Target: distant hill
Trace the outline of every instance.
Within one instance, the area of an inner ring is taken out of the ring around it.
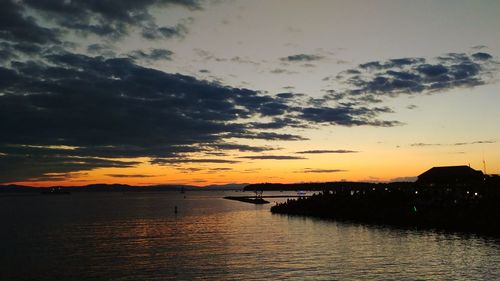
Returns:
[[[19,185],[0,185],[0,192],[37,192],[41,190],[34,187]]]
[[[210,185],[199,188],[197,189],[208,190],[242,190],[249,184],[226,184],[224,185]]]
[[[143,186],[134,186],[123,184],[90,184],[92,185],[78,186],[74,186],[60,187],[62,190],[72,192],[129,192],[127,191],[138,192],[146,191],[150,192],[173,191],[216,190],[241,190],[248,184],[236,184],[214,185],[210,185],[202,187],[187,185],[165,185]],[[39,192],[47,188],[34,187],[19,185],[0,185],[0,192]],[[56,187],[59,188],[58,186],[47,187],[52,188]]]
[[[345,187],[350,188],[373,187],[388,187],[392,186],[405,187],[410,187],[415,184],[411,182],[403,182],[381,183],[355,182],[341,182],[325,182],[303,183],[282,184],[278,183],[273,183],[251,184],[244,188],[245,191],[265,190],[274,191],[295,191],[302,190],[317,191],[328,190]]]

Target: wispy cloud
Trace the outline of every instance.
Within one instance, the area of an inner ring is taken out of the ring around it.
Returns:
[[[259,146],[253,146],[241,144],[231,143],[214,143],[212,144],[207,144],[206,146],[213,149],[220,150],[235,150],[243,152],[260,152],[264,151],[275,150],[275,148],[267,146],[263,147]]]
[[[173,53],[172,51],[165,49],[154,49],[154,48],[149,50],[149,52],[146,52],[142,50],[136,50],[129,53],[128,56],[129,57],[135,60],[143,60],[147,61],[152,62],[160,60],[171,60],[171,57]]]
[[[152,164],[157,164],[162,165],[167,164],[188,163],[221,163],[230,164],[242,162],[240,161],[233,160],[214,158],[202,158],[198,159],[178,158],[156,158],[151,161]]]
[[[117,178],[144,178],[157,177],[153,175],[135,174],[106,174],[106,176]]]
[[[296,171],[296,173],[334,173],[345,172],[348,170],[338,169],[317,169],[307,168],[305,169],[300,171]]]
[[[494,140],[480,140],[478,141],[465,142],[447,143],[416,143],[410,144],[410,146],[415,147],[438,146],[462,146],[466,145],[483,144],[490,144],[498,142]]]
[[[339,149],[337,150],[309,150],[296,152],[296,153],[301,154],[340,154],[353,153],[357,153],[360,151],[348,150],[343,149]]]
[[[208,170],[213,171],[230,171],[234,169],[227,167],[219,167],[217,168],[211,168]]]
[[[238,157],[243,159],[262,160],[297,160],[306,159],[308,158],[294,156],[282,155],[255,155],[251,156],[244,156]]]
[[[483,141],[464,142],[458,142],[453,144],[454,146],[458,146],[474,144],[489,144],[496,143],[496,141],[490,140],[485,140]]]
[[[274,140],[295,141],[308,140],[308,138],[303,137],[299,135],[289,134],[284,133],[264,132],[246,132],[242,133],[229,133],[226,137],[240,138],[253,139]]]
[[[271,70],[270,69],[270,73],[275,74],[296,74],[299,72],[289,70],[282,68],[275,68]]]
[[[143,38],[151,40],[169,39],[170,38],[178,37],[182,38],[187,34],[188,30],[186,23],[181,22],[173,26],[158,26],[154,23],[147,26],[142,27],[141,34]]]
[[[283,57],[279,60],[290,62],[306,62],[322,60],[324,57],[319,55],[311,54],[294,54],[296,55],[291,55],[284,57]]]

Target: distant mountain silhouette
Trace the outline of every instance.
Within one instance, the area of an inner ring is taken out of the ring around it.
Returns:
[[[150,191],[148,192],[167,191],[174,191],[215,190],[241,190],[248,184],[238,184],[210,185],[202,187],[188,185],[165,185],[143,186],[133,186],[125,184],[89,184],[91,185],[79,186],[61,186],[41,187],[37,187],[18,185],[0,185],[0,192],[39,192],[46,189],[53,188],[59,188],[62,190],[70,192],[126,192],[130,191],[135,192]]]
[[[316,191],[331,190],[341,188],[366,188],[374,186],[383,187],[389,187],[393,186],[404,187],[411,187],[415,183],[409,182],[378,183],[360,182],[352,182],[342,181],[340,182],[325,182],[303,183],[295,183],[287,184],[273,183],[251,184],[245,187],[244,190],[247,191],[263,190],[264,191],[294,191],[303,190]]]

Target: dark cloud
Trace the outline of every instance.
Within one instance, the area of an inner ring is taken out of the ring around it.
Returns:
[[[432,78],[444,75],[448,73],[448,68],[442,65],[437,65],[424,64],[417,66],[416,70],[420,73],[425,75],[426,76]],[[405,73],[407,77],[404,77],[401,79],[406,80],[415,79],[420,76],[416,75],[413,75],[409,73]]]
[[[148,39],[181,37],[186,34],[189,21],[182,21],[172,26],[159,26],[150,11],[159,7],[175,5],[191,9],[200,9],[200,2],[193,0],[110,0],[106,1],[22,0],[18,1],[2,1],[0,12],[0,61],[6,62],[0,69],[0,158],[1,182],[37,178],[57,178],[58,174],[107,167],[132,167],[140,163],[124,160],[139,157],[149,158],[153,164],[168,165],[187,163],[235,163],[240,161],[225,158],[228,151],[262,152],[273,148],[238,144],[235,139],[291,141],[308,140],[295,132],[283,133],[282,129],[309,128],[319,124],[349,126],[393,126],[401,124],[397,121],[380,120],[380,115],[392,112],[388,107],[367,107],[366,103],[380,102],[382,96],[395,96],[402,93],[416,93],[431,92],[458,87],[470,87],[485,83],[484,77],[493,61],[490,54],[479,52],[470,56],[465,54],[449,54],[431,61],[420,58],[406,58],[363,64],[342,74],[347,91],[330,92],[322,98],[311,99],[309,103],[303,102],[299,94],[283,93],[274,96],[248,89],[228,87],[220,83],[204,81],[188,76],[161,71],[140,66],[135,61],[169,60],[173,53],[166,49],[136,50],[126,58],[116,57],[108,43],[136,31]],[[81,36],[93,35],[102,36],[102,43],[87,46],[87,53],[100,55],[95,57],[74,53],[75,45],[65,41],[66,34]],[[283,63],[294,62],[303,65],[324,58],[313,54],[298,54],[282,58]],[[296,156],[247,156],[247,159],[304,159]],[[203,50],[196,50],[204,60],[226,61],[230,59],[216,57]],[[243,57],[232,57],[231,62],[256,64]],[[210,155],[204,159],[199,155]]]
[[[479,52],[472,54],[472,56],[474,59],[483,60],[487,60],[492,59],[492,56],[490,54],[482,52]]]
[[[194,152],[209,151],[216,149],[260,152],[271,149],[225,142],[225,138],[243,138],[273,140],[304,140],[302,136],[272,132],[254,131],[259,118],[282,114],[291,110],[284,101],[251,90],[231,88],[177,74],[170,74],[136,65],[131,60],[122,58],[107,59],[63,52],[45,56],[47,63],[31,61],[14,63],[12,69],[0,67],[0,89],[4,94],[0,96],[0,127],[1,133],[0,140],[1,162],[11,170],[23,171],[24,165],[39,164],[39,160],[23,162],[17,159],[37,154],[37,159],[54,159],[66,163],[66,158],[83,157],[106,157],[115,165],[121,164],[120,158],[147,157],[158,159],[152,163],[211,162],[232,163],[236,161],[216,159],[183,159],[176,161],[167,159]],[[78,165],[68,165],[70,171],[110,166],[107,161],[88,161]],[[69,170],[62,165],[45,165],[47,169],[39,172],[58,172]],[[61,145],[74,147],[70,149],[53,148]]]
[[[380,98],[378,98],[374,95],[368,94],[366,94],[361,96],[354,98],[356,99],[351,99],[352,101],[359,102],[363,104],[372,104],[381,103],[384,101]]]
[[[290,55],[286,57],[281,58],[282,61],[295,62],[313,61],[317,61],[322,59],[325,57],[321,56],[312,54],[298,54],[294,55]]]
[[[429,60],[422,58],[404,58],[385,61],[377,61],[361,64],[356,68],[347,70],[336,76],[347,87],[344,97],[353,101],[364,103],[380,102],[380,97],[393,97],[403,94],[414,94],[440,92],[460,87],[473,87],[487,83],[493,71],[497,71],[498,67],[490,54],[480,52],[470,55],[463,53],[451,53]]]
[[[425,58],[400,58],[396,59],[391,59],[387,61],[383,62],[379,61],[374,61],[358,65],[360,69],[373,69],[377,70],[384,69],[398,68],[402,68],[406,66],[416,64],[420,64],[425,62]],[[347,72],[345,73],[352,74],[358,74],[362,73],[360,70],[356,69],[350,69],[352,70],[347,70]]]
[[[180,37],[180,38],[184,37],[187,33],[188,31],[186,25],[182,23],[180,23],[175,26],[169,27],[159,27],[155,25],[150,24],[150,26],[146,27],[143,28],[142,33],[141,33],[144,38],[152,40],[167,39],[175,37]]]
[[[22,4],[16,1],[3,0],[1,2],[0,17],[0,38],[9,41],[27,43],[45,44],[48,43],[60,43],[60,29],[52,29],[41,26],[37,23],[34,17],[27,15],[25,10]],[[42,2],[49,2],[47,1],[39,1]]]
[[[293,98],[294,96],[294,94],[292,93],[278,93],[276,96],[280,98],[287,98],[285,99]]]
[[[268,129],[280,129],[288,127],[297,128],[307,128],[312,127],[306,123],[301,121],[301,120],[293,118],[288,118],[284,117],[286,118],[275,118],[270,122],[253,122],[249,123],[249,127],[253,129],[267,130]],[[283,136],[281,137],[283,138],[293,138],[293,136],[287,135]],[[267,136],[271,136],[271,138],[276,138],[276,134],[272,134],[270,135],[268,134]],[[260,135],[262,136],[266,136],[267,135]],[[300,137],[299,139],[296,140],[300,140]]]
[[[87,46],[87,52],[94,54],[98,54],[106,50],[112,49],[112,46],[107,44],[95,43]]]
[[[48,173],[43,175],[39,177],[33,177],[25,180],[28,182],[42,182],[46,181],[55,182],[60,182],[75,179],[75,177],[82,177],[87,175],[87,173],[79,173],[74,172],[70,173]]]
[[[113,46],[106,44],[95,43],[87,46],[87,52],[90,54],[95,54],[102,55],[108,57],[115,57],[115,54]]]
[[[261,104],[260,110],[262,115],[267,116],[275,116],[282,115],[286,112],[289,107],[285,104],[281,102],[277,101],[276,102],[272,101],[274,102],[268,102]]]
[[[238,139],[276,141],[300,141],[308,139],[300,134],[280,131],[301,128],[310,128],[319,124],[349,126],[367,125],[372,126],[392,126],[401,124],[396,121],[379,120],[379,115],[392,112],[389,108],[360,106],[355,103],[342,103],[338,101],[335,106],[327,105],[333,98],[326,97],[308,105],[303,102],[303,94],[281,93],[274,96],[248,89],[228,87],[218,83],[199,80],[193,77],[165,72],[140,66],[131,58],[109,58],[72,53],[61,48],[44,48],[34,59],[15,60],[16,50],[24,49],[24,53],[37,51],[35,43],[22,43],[2,42],[1,50],[6,50],[3,56],[9,63],[0,68],[0,150],[0,165],[5,176],[1,181],[12,181],[43,177],[47,174],[72,172],[107,167],[130,167],[140,164],[126,159],[146,157],[154,164],[165,165],[179,165],[185,163],[235,163],[240,162],[227,157],[226,151],[260,152],[276,149],[268,146],[255,146],[237,143]],[[165,59],[171,56],[170,50],[153,49],[148,52],[134,51],[135,59]],[[87,47],[87,52],[103,53],[109,48],[103,44],[94,44]],[[250,159],[302,159],[300,156],[254,156]]]
[[[47,157],[51,155],[70,157],[122,158],[149,157],[173,157],[199,151],[203,148],[192,146],[188,146],[174,145],[170,146],[164,145],[153,145],[149,146],[139,145],[126,145],[117,143],[113,145],[102,145],[90,144],[67,148],[63,146],[57,145],[52,146],[47,144],[36,145],[16,144],[0,144],[0,153],[4,153],[10,155],[20,155],[42,157]]]
[[[323,95],[322,100],[327,101],[341,101],[346,97],[346,93],[341,92],[337,92],[334,90],[322,90],[328,94]]]
[[[6,42],[0,42],[0,62],[6,62],[19,59],[25,56],[36,56],[44,51],[41,44],[22,42],[18,43]]]
[[[223,157],[229,156],[229,154],[225,152],[219,151],[207,151],[203,153],[206,155],[212,157],[214,156]]]
[[[156,49],[154,48],[149,50],[149,52],[146,52],[142,50],[136,50],[129,53],[128,56],[133,59],[138,60],[145,60],[151,62],[162,60],[171,60],[171,57],[173,53],[172,51],[165,49]]]
[[[398,121],[387,121],[375,119],[380,113],[388,113],[393,111],[386,107],[366,108],[368,107],[355,107],[351,105],[345,104],[337,107],[311,107],[303,108],[302,111],[301,117],[306,120],[317,123],[326,123],[347,126],[357,126],[366,125],[384,127],[390,127],[403,124]]]
[[[91,170],[97,168],[124,168],[136,166],[140,163],[136,161],[125,161],[90,157],[62,156],[55,154],[38,155],[22,154],[10,154],[0,155],[0,169],[3,173],[0,173],[0,182],[10,182],[14,181],[45,178],[49,180],[53,179],[51,173],[67,173],[87,170]]]
[[[239,157],[239,158],[255,160],[295,160],[306,159],[308,158],[294,156],[282,155],[255,155],[251,156],[243,156]]]
[[[191,163],[221,163],[230,164],[239,163],[240,161],[224,159],[214,158],[189,159],[187,158],[166,158],[168,159],[156,158],[158,159],[154,159],[150,162],[153,164],[157,164],[161,165],[170,164]]]
[[[217,143],[213,144],[209,144],[208,147],[213,149],[222,150],[235,150],[243,152],[259,152],[273,150],[275,149],[268,147],[262,147],[246,145],[241,144],[229,143]]]
[[[125,59],[104,59],[66,53],[47,57],[50,61],[59,66],[49,66],[33,63],[18,63],[16,67],[17,71],[2,69],[2,76],[8,78],[2,88],[8,94],[0,97],[2,110],[0,114],[8,121],[0,125],[5,130],[2,138],[4,142],[34,144],[54,144],[63,143],[67,145],[122,145],[126,146],[164,144],[170,147],[174,145],[189,145],[217,140],[225,132],[251,134],[242,124],[230,122],[255,116],[266,116],[280,113],[287,109],[286,105],[250,90],[229,88],[177,74],[169,74],[159,71],[138,66]],[[280,139],[280,134],[267,136],[256,134],[255,138],[271,138]],[[23,129],[17,128],[22,119]]]
[[[338,154],[353,153],[357,153],[360,151],[349,150],[340,149],[336,150],[309,150],[296,152],[296,153],[301,154]]]
[[[69,157],[106,157],[110,158],[151,157],[154,164],[199,163],[235,163],[236,161],[224,159],[191,159],[182,157],[187,153],[214,150],[233,150],[258,152],[271,149],[224,142],[228,138],[237,138],[290,141],[307,140],[303,136],[274,132],[263,132],[258,129],[276,129],[290,127],[303,127],[303,121],[334,122],[327,114],[321,116],[301,114],[310,112],[313,108],[305,109],[287,106],[287,99],[270,97],[251,90],[230,88],[177,74],[170,74],[138,66],[126,59],[106,59],[66,53],[48,55],[51,66],[29,62],[15,64],[16,70],[3,69],[3,76],[8,77],[6,84],[2,86],[8,94],[1,97],[3,118],[10,121],[2,123],[4,133],[0,143],[43,146],[52,145],[67,145],[77,147],[70,150],[44,149],[29,147],[23,152],[14,152],[3,147],[2,153],[28,155],[37,153],[45,157],[56,155],[65,155]],[[379,126],[385,124],[365,121],[380,112],[389,112],[385,109],[350,111],[348,118],[336,124],[349,125],[371,124]],[[284,114],[290,112],[289,118],[274,118],[272,122],[240,122],[246,119]],[[360,123],[355,114],[365,115]],[[323,112],[335,109],[323,107]],[[21,96],[15,93],[29,93]],[[93,168],[100,167],[98,162]]]
[[[143,37],[148,39],[169,38],[176,36],[183,36],[186,32],[186,25],[182,22],[172,27],[157,26],[155,18],[149,13],[151,9],[169,6],[180,6],[190,9],[197,9],[201,8],[199,1],[155,0],[138,1],[128,0],[109,0],[105,1],[83,0],[76,1],[56,0],[24,0],[16,1],[3,0],[0,15],[0,38],[21,42],[29,42],[41,44],[52,43],[59,43],[61,34],[65,31],[73,31],[85,35],[92,34],[116,39],[127,35],[133,30],[140,30]],[[40,22],[57,24],[56,28],[41,27]]]
[[[270,132],[245,132],[243,133],[230,133],[226,136],[236,138],[257,139],[270,140],[293,141],[307,140],[309,139],[298,135],[290,134],[286,134]]]
[[[106,174],[106,176],[117,178],[144,178],[157,177],[152,175],[134,174]]]
[[[12,83],[16,83],[20,82],[20,78],[14,70],[5,68],[0,66],[0,90],[6,87]]]

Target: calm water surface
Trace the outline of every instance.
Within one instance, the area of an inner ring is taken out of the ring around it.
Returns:
[[[421,230],[407,230],[270,214],[270,205],[260,206],[222,199],[223,196],[244,194],[233,192],[200,191],[182,194],[175,192],[151,193],[89,193],[55,196],[0,197],[0,280],[254,280],[260,279],[317,280],[500,280],[500,239],[472,235]],[[178,206],[178,213],[174,215],[174,206]]]

